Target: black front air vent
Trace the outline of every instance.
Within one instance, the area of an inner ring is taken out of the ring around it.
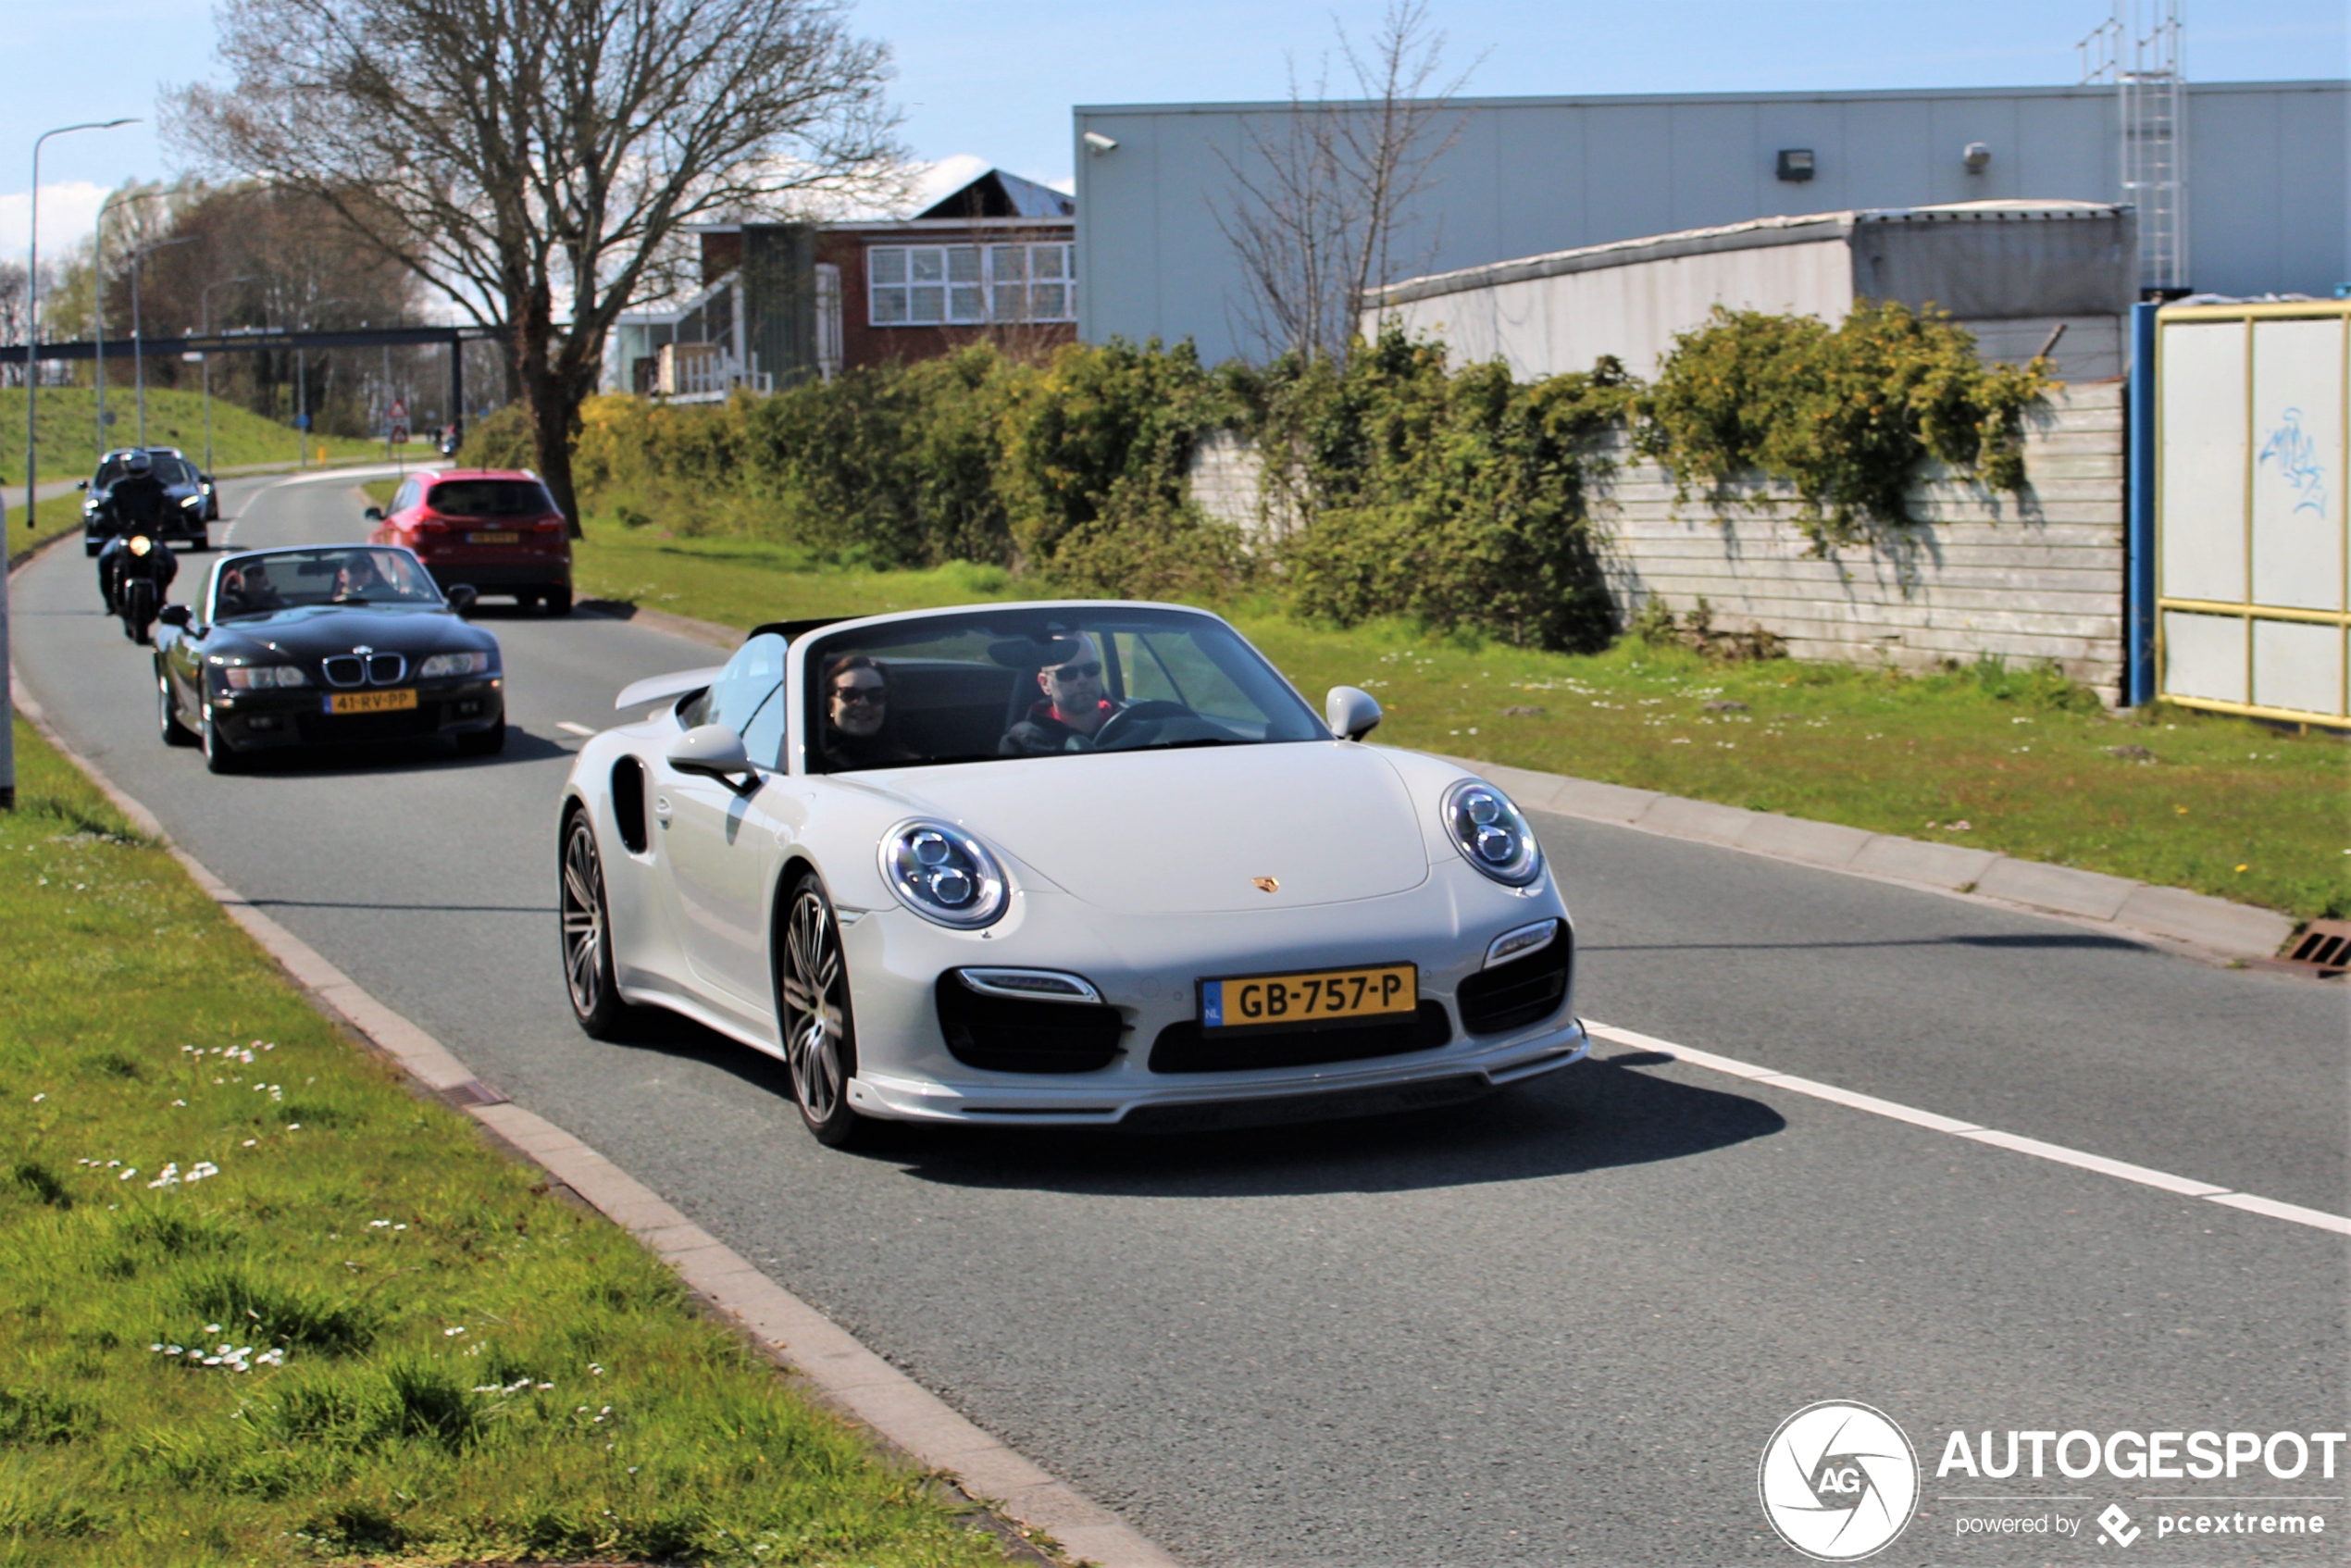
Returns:
[[[952,971],[939,976],[935,988],[939,1016],[947,1048],[958,1062],[981,1070],[1027,1074],[1083,1073],[1102,1069],[1116,1056],[1126,1024],[1116,1008],[1104,1004],[1022,999],[986,995],[971,990]]]
[[[1462,982],[1455,994],[1464,1028],[1472,1035],[1499,1034],[1530,1026],[1556,1014],[1565,1003],[1573,969],[1573,931],[1563,921],[1558,938],[1537,952],[1486,970]]]
[[[644,786],[644,768],[635,756],[624,756],[614,765],[611,776],[611,797],[617,827],[625,847],[632,853],[642,854],[648,849]]]
[[[1203,1073],[1279,1068],[1373,1058],[1437,1049],[1449,1043],[1452,1032],[1442,1004],[1424,1000],[1412,1018],[1387,1023],[1265,1033],[1241,1032],[1205,1037],[1196,1020],[1184,1020],[1163,1028],[1154,1043],[1148,1064],[1152,1072],[1167,1074]]]

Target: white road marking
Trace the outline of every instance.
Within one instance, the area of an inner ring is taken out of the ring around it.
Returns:
[[[600,731],[570,721],[558,721],[555,728],[568,733],[586,738],[593,738]]]
[[[1585,1020],[1590,1035],[1637,1051],[1663,1054],[1699,1067],[1995,1147],[2334,1233],[2351,1237],[2351,1218],[2228,1189],[2216,1185],[1994,1129],[1708,1052],[1636,1032]]]

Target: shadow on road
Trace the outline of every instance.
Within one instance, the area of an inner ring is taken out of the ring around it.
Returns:
[[[1786,941],[1709,942],[1690,940],[1647,944],[1581,941],[1577,949],[1581,953],[1656,952],[1740,951],[1810,951],[1929,948],[1955,946],[1998,950],[2115,950],[2138,952],[2150,951],[2146,943],[2121,937],[2081,931],[2049,931],[2024,933],[1960,934],[1925,938],[1841,941],[1814,940]]]
[[[1780,1132],[1786,1125],[1778,1112],[1746,1095],[1688,1085],[1642,1072],[1672,1059],[1650,1053],[1623,1052],[1586,1062],[1472,1102],[1425,1112],[1219,1133],[1139,1134],[1107,1128],[1009,1128],[877,1124],[852,1155],[897,1165],[914,1178],[954,1186],[1127,1196],[1262,1196],[1405,1190],[1511,1181],[1686,1158]],[[675,1015],[656,1013],[641,1021],[629,1048],[708,1064],[774,1099],[790,1115],[793,1093],[783,1064]]]
[[[339,746],[289,747],[245,753],[240,757],[243,773],[256,776],[347,777],[404,773],[421,769],[489,768],[531,763],[570,754],[574,749],[509,724],[504,749],[495,755],[474,757],[457,755],[442,742],[428,740],[380,741]]]

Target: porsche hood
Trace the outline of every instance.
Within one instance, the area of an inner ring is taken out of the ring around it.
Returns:
[[[1077,898],[1112,912],[1183,914],[1254,911],[1346,902],[1402,892],[1424,882],[1430,870],[1416,804],[1394,768],[1375,751],[1327,741],[1176,751],[1144,751],[1039,758],[866,777],[874,784],[889,778],[911,796],[1013,854]]]

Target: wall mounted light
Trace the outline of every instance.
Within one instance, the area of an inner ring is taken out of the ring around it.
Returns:
[[[1088,130],[1082,134],[1082,141],[1090,150],[1097,154],[1106,153],[1114,149],[1120,144],[1116,140],[1101,132]]]
[[[1981,142],[1971,142],[1964,147],[1962,160],[1968,172],[1972,175],[1981,175],[1991,161],[1992,152],[1987,143]]]
[[[1776,177],[1779,180],[1789,182],[1806,182],[1813,179],[1815,171],[1814,150],[1803,148],[1783,148],[1777,152]]]

